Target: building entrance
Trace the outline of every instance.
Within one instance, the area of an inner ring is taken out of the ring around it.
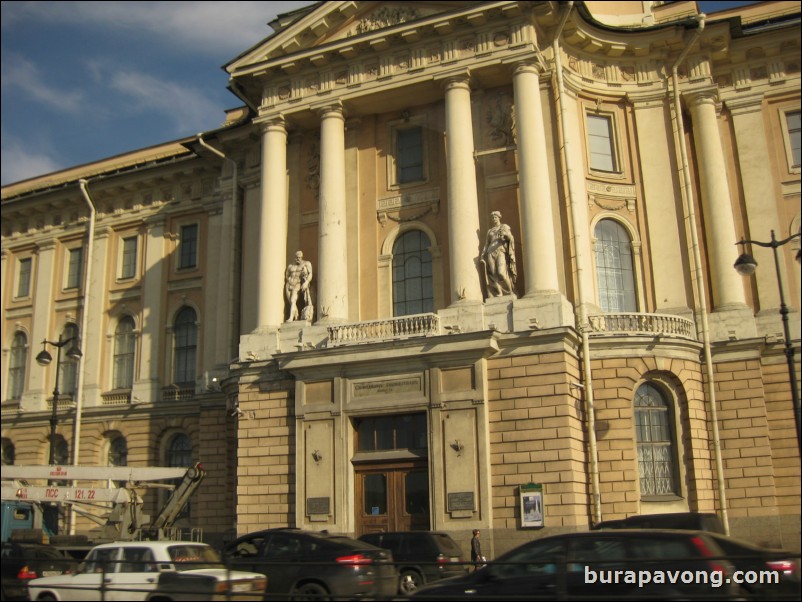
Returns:
[[[425,530],[430,528],[429,493],[429,478],[427,461],[414,461],[373,463],[356,467],[355,475],[356,495],[356,526],[358,535],[375,532]]]

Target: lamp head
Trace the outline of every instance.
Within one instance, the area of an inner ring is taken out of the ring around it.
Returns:
[[[744,253],[739,256],[734,265],[735,270],[740,274],[744,276],[750,275],[754,273],[758,265],[755,259],[751,255]]]
[[[73,343],[67,351],[66,356],[71,360],[75,361],[79,360],[82,356],[82,352],[77,344],[77,342],[73,342]]]
[[[36,357],[37,363],[41,366],[48,366],[52,361],[52,355],[44,348]]]

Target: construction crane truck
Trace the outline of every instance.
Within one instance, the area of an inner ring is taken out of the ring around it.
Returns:
[[[52,532],[44,519],[47,509],[56,506],[69,506],[79,515],[87,518],[100,527],[84,540],[86,546],[112,541],[143,539],[170,539],[176,521],[205,476],[202,466],[198,463],[189,468],[143,467],[53,466],[4,466],[2,472],[2,541],[9,541],[14,530],[40,531],[54,543],[70,541],[75,544],[80,538],[59,536]],[[168,489],[171,493],[152,519],[142,511],[143,503],[140,491],[153,488]],[[30,484],[34,482],[46,482],[46,485]],[[106,483],[104,487],[95,484]]]

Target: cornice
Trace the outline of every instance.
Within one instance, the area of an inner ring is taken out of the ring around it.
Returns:
[[[393,88],[440,80],[454,70],[470,70],[474,75],[489,67],[497,68],[499,64],[525,59],[538,60],[535,29],[526,19],[512,19],[508,13],[493,8],[509,4],[503,2],[459,12],[460,26],[446,31],[435,18],[372,33],[356,44],[348,39],[338,41],[328,48],[327,60],[313,60],[309,50],[292,56],[294,68],[289,70],[281,61],[290,60],[286,56],[270,68],[235,74],[238,78],[251,77],[260,83],[259,89],[262,95],[259,105],[260,120],[269,115],[296,113],[313,105],[324,104],[337,99],[345,101]],[[409,28],[435,27],[431,34],[419,36],[414,42],[412,37],[400,35]],[[484,15],[484,20],[468,19],[469,15]]]

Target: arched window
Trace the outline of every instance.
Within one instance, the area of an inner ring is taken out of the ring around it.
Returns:
[[[176,314],[174,329],[174,379],[176,384],[194,384],[196,373],[197,335],[197,322],[196,313],[191,307],[185,307]]]
[[[174,435],[170,440],[166,452],[166,464],[170,467],[189,467],[193,465],[192,443],[190,439],[186,434],[180,433]],[[190,512],[190,503],[188,502],[177,518],[185,518],[189,516]],[[176,487],[181,483],[182,479],[174,479],[173,483]]]
[[[641,495],[646,496],[678,495],[676,472],[676,448],[671,407],[664,393],[652,384],[646,383],[637,388],[634,405]]]
[[[73,339],[61,352],[61,362],[59,368],[60,375],[59,390],[60,394],[67,396],[74,396],[76,391],[78,368],[78,363],[75,358],[70,358],[67,352],[71,347],[78,344],[78,326],[69,322],[65,327],[62,333],[62,341]]]
[[[8,379],[8,399],[20,399],[24,390],[26,365],[27,365],[27,336],[22,332],[17,331],[14,336],[11,347],[9,360]]]
[[[116,435],[111,438],[109,442],[108,455],[108,466],[128,466],[128,448],[126,438],[121,435]]]
[[[134,372],[134,366],[136,346],[136,336],[134,332],[134,319],[128,315],[119,320],[115,333],[114,354],[114,368],[113,387],[116,389],[131,389],[133,384]]]
[[[15,447],[13,443],[10,439],[6,438],[2,438],[2,441],[0,445],[0,449],[2,450],[2,465],[6,466],[9,465],[13,465],[15,462]]]
[[[400,316],[432,312],[434,308],[432,276],[432,258],[429,249],[431,245],[429,238],[422,231],[413,230],[405,233],[396,240],[393,247],[393,315]]]
[[[192,448],[192,443],[189,437],[182,432],[173,436],[168,446],[166,459],[168,467],[189,467],[193,465]]]
[[[632,247],[632,242],[625,228],[612,219],[603,219],[598,222],[595,228],[596,245],[595,250],[599,300],[599,305],[604,312],[638,312],[634,281]]]
[[[59,435],[56,435],[51,445],[53,445],[54,461],[54,465],[64,465],[70,463],[70,450],[69,445],[63,436]]]

